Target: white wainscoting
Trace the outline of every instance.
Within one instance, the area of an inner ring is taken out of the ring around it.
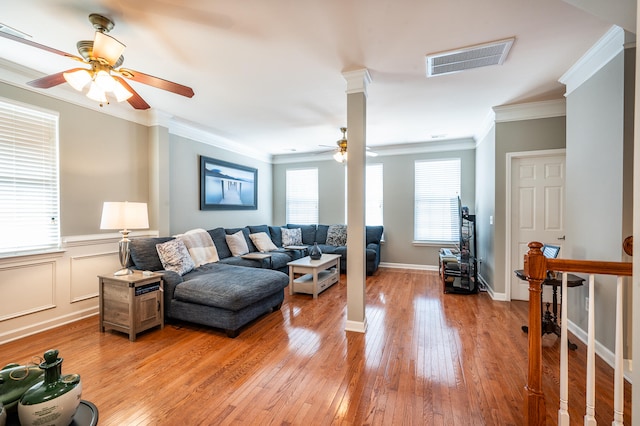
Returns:
[[[46,310],[55,308],[56,272],[56,262],[54,258],[47,260],[39,260],[29,264],[0,267],[0,301],[0,322]]]
[[[109,271],[115,271],[121,268],[117,251],[76,256],[70,257],[70,298],[69,302],[73,303],[92,298],[98,297],[97,275],[96,270],[103,274]]]
[[[0,344],[43,331],[99,313],[98,288],[98,275],[105,274],[120,269],[117,252],[120,235],[116,233],[67,237],[63,239],[62,249],[55,252],[0,258]],[[134,233],[134,237],[157,236],[157,230]]]

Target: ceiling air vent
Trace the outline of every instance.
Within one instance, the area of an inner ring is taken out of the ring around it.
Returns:
[[[427,73],[427,77],[431,77],[458,72],[475,68],[502,64],[505,60],[511,47],[515,40],[515,36],[511,38],[443,52],[434,53],[426,55]]]

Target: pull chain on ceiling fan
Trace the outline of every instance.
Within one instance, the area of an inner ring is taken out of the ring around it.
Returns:
[[[98,102],[102,105],[109,102],[108,96],[115,98],[118,103],[126,100],[133,108],[145,110],[150,108],[149,104],[127,83],[125,79],[131,80],[175,93],[190,98],[194,96],[193,90],[189,87],[136,71],[120,67],[124,61],[122,54],[125,48],[124,44],[107,34],[116,25],[110,19],[98,14],[90,14],[89,19],[96,31],[93,41],[78,41],[77,47],[80,57],[31,41],[10,33],[0,31],[0,36],[15,41],[88,64],[91,68],[75,68],[47,76],[28,82],[29,86],[46,89],[67,82],[75,89],[82,92],[86,91],[87,97]]]

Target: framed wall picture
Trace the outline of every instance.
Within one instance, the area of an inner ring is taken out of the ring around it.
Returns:
[[[257,192],[258,182],[257,169],[227,162],[203,156],[200,156],[200,210],[257,210]]]

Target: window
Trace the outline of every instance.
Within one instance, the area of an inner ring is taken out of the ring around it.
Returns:
[[[376,164],[370,164],[366,166],[366,225],[372,226],[379,225],[383,225],[383,164],[380,163]]]
[[[429,242],[454,243],[459,242],[459,225],[458,196],[460,192],[460,159],[447,159],[445,160],[428,160],[415,162],[415,168],[414,237],[415,241]]]
[[[286,222],[296,224],[318,224],[318,171],[316,167],[311,169],[294,169],[286,170]]]
[[[58,115],[0,100],[0,236],[0,255],[15,252],[58,247],[60,238],[59,215],[58,150]]]

